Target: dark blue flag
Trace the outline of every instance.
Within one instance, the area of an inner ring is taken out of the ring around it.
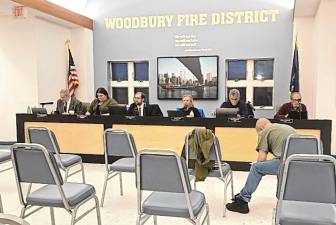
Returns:
[[[300,88],[299,83],[299,61],[298,50],[297,43],[295,43],[294,55],[293,56],[292,70],[290,82],[290,92],[299,92]]]

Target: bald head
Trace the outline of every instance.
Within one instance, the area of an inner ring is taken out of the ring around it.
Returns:
[[[262,119],[258,119],[256,123],[256,130],[258,134],[263,130],[269,125],[272,123],[267,119],[265,118],[260,118]]]

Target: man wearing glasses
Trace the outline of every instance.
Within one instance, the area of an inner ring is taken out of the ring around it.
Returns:
[[[291,101],[287,103],[283,104],[274,117],[276,119],[284,119],[288,118],[297,119],[307,119],[307,109],[305,105],[301,103],[301,94],[298,92],[292,92],[290,97]],[[299,117],[297,116],[298,114],[300,118],[292,118],[295,117]]]

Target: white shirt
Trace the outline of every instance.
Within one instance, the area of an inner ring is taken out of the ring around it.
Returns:
[[[69,112],[70,104],[71,100],[71,96],[67,102],[67,105],[66,112]]]

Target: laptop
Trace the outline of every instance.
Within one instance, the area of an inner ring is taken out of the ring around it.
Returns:
[[[169,110],[167,110],[168,117],[184,117],[185,115],[183,111]]]
[[[237,117],[239,109],[237,108],[217,108],[216,111],[216,118],[222,118]]]
[[[293,119],[306,119],[304,120],[308,119],[307,111],[303,112],[294,111],[290,111],[288,115],[288,118]]]
[[[126,105],[115,105],[117,106],[113,106],[109,107],[109,114],[112,115],[121,115],[123,116],[127,114]]]
[[[36,115],[39,114],[47,114],[47,112],[46,108],[32,108],[32,114]]]

